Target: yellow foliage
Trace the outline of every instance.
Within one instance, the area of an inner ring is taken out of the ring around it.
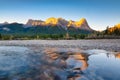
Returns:
[[[120,24],[118,24],[110,28],[108,28],[108,34],[120,34]]]

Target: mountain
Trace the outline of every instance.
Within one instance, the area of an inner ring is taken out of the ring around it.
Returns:
[[[25,24],[28,26],[33,26],[44,25],[45,23],[45,22],[41,20],[37,20],[29,19],[27,23]]]
[[[4,23],[1,25],[0,26],[0,34],[5,35],[3,34],[8,35],[19,35],[17,36],[24,35],[22,36],[28,35],[32,35],[30,36],[34,35],[43,34],[41,35],[45,34],[49,35],[54,34],[58,34],[62,35],[60,34],[65,35],[67,33],[72,34],[70,35],[86,34],[92,33],[94,30],[91,29],[88,24],[86,19],[84,19],[84,18],[79,21],[71,21],[73,20],[68,21],[62,18],[58,18],[50,17],[52,18],[48,18],[46,21],[38,20],[29,19],[27,23],[26,24],[14,23]]]
[[[0,23],[0,26],[5,25],[10,23],[7,22],[3,22],[5,23]]]
[[[86,19],[84,18],[80,19],[82,20],[76,21],[71,21],[73,20],[68,21],[62,18],[56,18],[53,17],[49,18],[45,21],[39,20],[35,20],[29,19],[27,23],[26,22],[26,26],[58,26],[64,28],[65,30],[69,28],[70,27],[76,28],[77,30],[77,28],[90,31],[93,31],[89,26]]]
[[[51,26],[60,26],[65,29],[66,29],[68,22],[69,21],[65,21],[67,20],[60,18],[56,18],[53,17],[49,18],[45,21],[46,25]]]
[[[86,30],[92,31],[92,30],[89,26],[86,19],[84,18],[82,18],[82,19],[78,21],[74,21],[70,20],[68,24],[68,26],[70,26],[81,29]]]

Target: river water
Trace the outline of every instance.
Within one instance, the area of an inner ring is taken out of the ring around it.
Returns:
[[[96,50],[98,49],[90,50],[82,50],[66,49],[48,48],[33,47],[29,48],[28,47],[12,46],[0,46],[0,80],[120,80],[120,52],[111,52],[103,50]]]

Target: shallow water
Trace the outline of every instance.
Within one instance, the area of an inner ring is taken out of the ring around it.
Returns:
[[[0,46],[0,80],[120,80],[120,53],[118,52],[110,52],[103,50],[95,50],[97,49],[91,50],[82,50],[66,49],[48,48],[32,47],[26,48],[28,47],[12,46]]]

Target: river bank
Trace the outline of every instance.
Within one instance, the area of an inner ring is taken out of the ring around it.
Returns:
[[[83,50],[94,49],[101,49],[109,51],[120,51],[120,39],[98,39],[94,40],[8,40],[0,41],[0,46],[26,46],[30,47],[28,46],[32,47],[30,46],[46,47],[55,48],[53,47],[58,48],[78,48]]]

